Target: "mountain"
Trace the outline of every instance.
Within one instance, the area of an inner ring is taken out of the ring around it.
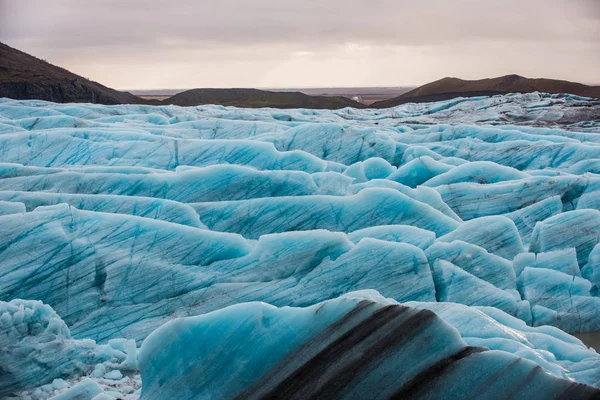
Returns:
[[[42,60],[20,51],[0,42],[0,97],[8,97],[14,99],[38,99],[61,103],[72,102],[78,102],[110,104],[144,103],[148,102],[127,92],[118,91],[89,80]]]
[[[73,102],[78,103],[122,104],[173,104],[183,106],[192,106],[210,104],[255,108],[262,107],[328,109],[336,109],[347,107],[364,108],[364,105],[341,96],[311,96],[298,92],[272,92],[253,89],[194,89],[183,92],[162,101],[141,98],[130,93],[115,90],[84,78],[71,72],[18,50],[0,42],[0,96],[19,100],[38,99],[61,103]]]
[[[529,79],[515,74],[495,78],[476,80],[464,80],[452,77],[447,77],[427,84],[394,98],[373,103],[370,107],[379,108],[387,108],[410,102],[417,103],[446,100],[459,97],[489,96],[510,93],[527,93],[536,91],[550,93],[566,93],[588,97],[600,97],[600,86],[589,86],[578,83],[560,80],[546,79]]]
[[[312,96],[299,92],[274,92],[255,89],[244,89],[236,88],[234,89],[194,89],[179,93],[163,101],[162,104],[172,104],[182,106],[192,106],[210,104],[217,104],[227,106],[245,107],[250,108],[273,107],[286,109],[293,108],[326,109],[337,109],[346,107],[365,108],[365,105],[342,96]]]
[[[163,100],[142,98],[128,92],[124,92],[109,88],[18,50],[0,42],[0,96],[19,100],[38,99],[61,103],[137,104],[172,104],[182,106],[193,106],[211,104],[252,108],[269,107],[278,108],[337,109],[347,107],[366,108],[366,105],[342,96],[316,96],[299,92],[269,91],[254,89],[194,89],[185,91]],[[600,87],[588,86],[578,83],[548,79],[530,79],[515,75],[507,75],[502,77],[478,80],[464,80],[456,78],[445,78],[422,86],[394,98],[375,102],[369,107],[378,108],[387,108],[410,102],[425,102],[445,100],[458,97],[488,96],[516,92],[524,93],[537,91],[549,93],[568,93],[589,97],[600,97]]]

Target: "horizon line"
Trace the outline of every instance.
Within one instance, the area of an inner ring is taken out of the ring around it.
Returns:
[[[196,89],[246,89],[269,90],[283,90],[322,89],[413,89],[425,85],[434,81],[419,85],[396,85],[398,86],[388,85],[360,86],[273,86],[269,87],[255,86],[200,86],[184,88],[153,88],[129,89],[113,88],[116,90],[125,92],[144,91],[158,91],[162,90],[177,91],[184,91]],[[591,83],[587,82],[583,82],[569,81],[589,86],[596,86],[600,87],[600,82]],[[553,78],[530,78],[533,79],[555,79]],[[482,78],[486,80],[490,78]]]

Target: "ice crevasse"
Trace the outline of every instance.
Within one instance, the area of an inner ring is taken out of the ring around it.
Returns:
[[[593,99],[539,93],[463,99],[378,110],[251,110],[228,107],[108,106],[0,99],[0,361],[0,397],[73,399],[78,398],[358,398],[453,398],[470,395],[479,398],[597,398],[600,385],[600,356],[570,334],[593,334],[600,330],[600,125],[582,118],[599,105]]]

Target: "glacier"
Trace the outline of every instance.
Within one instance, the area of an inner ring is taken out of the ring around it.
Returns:
[[[499,393],[509,398],[521,399],[532,398],[547,399],[564,397],[581,398],[599,395],[596,388],[553,378],[533,362],[506,352],[471,346],[462,340],[457,331],[430,310],[406,307],[373,294],[354,293],[306,308],[277,308],[261,303],[245,303],[201,316],[171,321],[151,334],[141,348],[139,360],[142,380],[154,383],[143,387],[142,396],[147,399],[173,397],[183,399],[210,398],[290,398],[435,398],[454,397],[500,398]],[[207,361],[220,354],[223,348],[234,362]],[[517,384],[513,379],[518,373],[528,378]],[[238,342],[237,347],[229,349],[228,342]],[[202,342],[196,341],[197,336],[205,338]],[[177,359],[173,353],[181,354]]]
[[[436,103],[408,104],[385,110],[311,110],[245,109],[217,106],[180,107],[170,106],[66,104],[0,98],[0,397],[29,399],[298,398],[457,398],[597,398],[600,394],[600,356],[575,336],[595,335],[600,329],[600,122],[593,118],[600,106],[597,100],[568,95],[535,93],[455,99]]]

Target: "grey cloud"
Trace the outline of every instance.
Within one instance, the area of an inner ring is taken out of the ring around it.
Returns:
[[[418,84],[447,75],[475,78],[506,73],[518,73],[600,83],[600,0],[166,0],[0,0],[0,40],[111,86],[120,88],[214,86],[369,85]]]
[[[151,45],[156,46],[166,42],[240,44],[290,42],[326,45],[330,43],[362,41],[400,45],[431,45],[482,38],[499,40],[518,39],[543,41],[560,40],[593,40],[596,29],[593,23],[581,17],[596,8],[597,0],[452,0],[407,1],[403,0],[310,0],[296,1],[274,0],[227,0],[211,1],[173,0],[169,1],[115,0],[95,1],[69,0],[44,1],[36,0],[0,0],[3,15],[0,27],[0,36],[12,41],[29,40],[36,44],[63,47]]]

